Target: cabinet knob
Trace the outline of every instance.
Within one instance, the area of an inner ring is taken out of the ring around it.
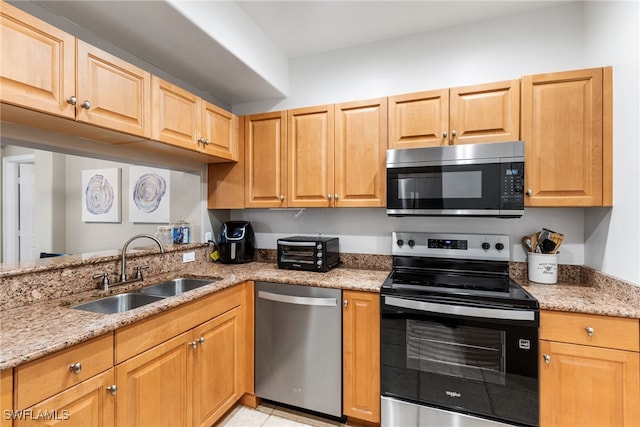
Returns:
[[[453,138],[454,137],[458,134],[457,133],[456,130],[452,130],[451,134]]]
[[[348,305],[348,301],[346,298],[343,302],[344,309],[345,307],[346,309]]]
[[[591,337],[592,336],[593,336],[595,332],[594,328],[590,326],[585,328],[587,335]]]
[[[526,191],[526,195],[530,197],[532,195],[532,191],[533,190],[529,189]]]
[[[331,194],[327,194],[327,199],[330,200],[332,199],[332,195]]]
[[[86,100],[81,104],[81,107],[87,110],[89,110],[91,107],[90,101]]]
[[[67,101],[68,104],[73,105],[75,106],[77,103],[77,98],[75,96],[71,96]]]
[[[117,392],[117,385],[113,384],[115,385],[108,386],[106,389],[110,394],[115,396]]]
[[[210,140],[209,139],[205,139],[204,142],[205,145],[209,145],[210,144]]]
[[[199,143],[204,143],[204,139],[205,138],[201,137],[196,141]]]
[[[447,136],[447,131],[443,131],[442,134],[443,138],[446,138]]]
[[[78,374],[81,372],[82,366],[80,362],[77,362],[69,365],[69,370],[74,373],[77,374]]]
[[[339,196],[336,192],[336,194],[334,194],[334,199],[337,201],[339,198]]]
[[[285,196],[284,195],[280,195],[279,199],[281,200],[279,201],[284,201],[285,200]]]
[[[543,357],[544,361],[546,364],[550,364],[551,359],[550,355],[546,354],[544,354]]]
[[[194,349],[198,348],[197,347],[197,341],[192,341],[187,344]]]
[[[203,345],[205,341],[205,338],[203,337],[201,337],[197,339],[197,342],[201,345]]]

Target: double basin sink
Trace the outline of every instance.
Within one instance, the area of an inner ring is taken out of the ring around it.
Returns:
[[[70,308],[97,313],[108,314],[120,313],[135,309],[168,297],[175,296],[201,287],[215,282],[217,279],[176,278],[143,288],[137,291],[119,294],[106,297],[73,306]]]

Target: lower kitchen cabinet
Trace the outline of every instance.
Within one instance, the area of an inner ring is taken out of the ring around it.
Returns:
[[[11,417],[7,417],[5,411],[11,411],[13,408],[13,369],[7,369],[0,371],[0,409],[3,415],[0,419],[0,427],[12,427]]]
[[[344,415],[373,423],[380,423],[380,295],[376,293],[356,291],[343,291],[343,409]]]
[[[109,370],[80,383],[75,386],[20,412],[14,422],[14,427],[43,426],[50,426],[58,424],[68,427],[77,427],[96,426],[107,427],[114,426],[114,420],[116,392],[114,388],[114,369]]]
[[[558,426],[640,426],[640,354],[638,350],[639,320],[569,313],[547,312],[542,311],[541,316],[540,339],[540,423],[541,427]]]
[[[120,343],[130,343],[129,337],[137,336],[139,342],[147,342],[165,334],[170,324],[183,324],[181,333],[148,348],[116,365],[116,382],[118,386],[116,426],[161,426],[165,425],[192,426],[208,426],[214,423],[244,395],[245,391],[245,359],[250,347],[245,344],[246,306],[246,284],[241,284],[146,320],[144,324],[135,324],[128,330],[123,331]],[[188,329],[183,329],[187,325],[193,325]],[[124,350],[120,357],[126,357]],[[119,339],[117,330],[116,343]]]

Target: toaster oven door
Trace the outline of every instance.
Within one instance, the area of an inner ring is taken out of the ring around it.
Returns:
[[[307,264],[314,265],[315,261],[316,243],[312,242],[284,241],[279,241],[279,253],[280,261],[285,263],[302,264]]]

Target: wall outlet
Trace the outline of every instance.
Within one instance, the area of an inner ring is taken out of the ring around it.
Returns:
[[[183,263],[191,262],[195,261],[195,252],[190,252],[186,253],[183,253]]]
[[[205,232],[205,243],[210,242],[208,241],[212,241],[212,232]]]

